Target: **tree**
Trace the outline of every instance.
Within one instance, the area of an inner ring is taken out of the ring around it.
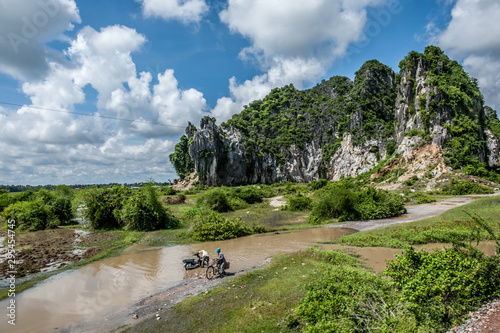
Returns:
[[[85,206],[84,215],[90,222],[90,226],[95,229],[111,229],[121,227],[121,221],[120,212],[122,208],[123,199],[131,195],[131,190],[123,186],[115,186],[112,188],[101,188],[103,189],[93,188],[85,193],[83,200]]]
[[[179,222],[160,202],[156,190],[152,186],[150,182],[147,185],[134,193],[134,194],[124,201],[123,208],[121,216],[125,224],[125,227],[130,230],[149,231],[165,228],[174,228],[178,226]]]
[[[40,200],[34,201],[23,201],[12,204],[5,209],[3,215],[6,220],[16,220],[16,227],[22,230],[36,231],[46,229],[49,225],[50,221],[54,220],[54,217],[47,205]]]
[[[174,149],[174,153],[170,154],[169,158],[174,167],[174,168],[181,179],[185,178],[187,176],[194,171],[194,164],[189,155],[190,140],[184,135],[180,137],[180,142],[176,145]]]

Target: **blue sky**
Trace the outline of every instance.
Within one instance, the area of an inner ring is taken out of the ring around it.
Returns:
[[[71,184],[145,181],[150,178],[166,181],[177,177],[168,158],[188,122],[198,125],[201,116],[214,115],[220,123],[240,111],[245,104],[264,97],[271,89],[291,83],[302,89],[335,75],[352,77],[366,60],[377,59],[398,71],[398,63],[410,50],[422,51],[429,44],[438,45],[451,57],[461,62],[469,73],[478,79],[487,103],[495,108],[500,105],[500,4],[495,0],[310,0],[119,0],[109,1],[85,0],[0,0],[0,184]],[[112,120],[108,118],[128,119],[133,121]]]

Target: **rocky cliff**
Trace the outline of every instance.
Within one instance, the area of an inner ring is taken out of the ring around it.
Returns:
[[[497,124],[496,112],[483,106],[483,98],[474,79],[469,77],[458,63],[449,59],[439,48],[430,45],[423,54],[412,52],[400,62],[400,74],[375,60],[368,61],[356,73],[354,82],[345,77],[333,77],[308,90],[299,91],[291,85],[275,89],[261,101],[255,101],[227,122],[217,127],[215,118],[204,117],[198,130],[191,123],[185,131],[189,142],[189,156],[202,183],[208,185],[232,185],[289,181],[306,182],[322,178],[337,180],[343,177],[355,176],[373,169],[381,161],[394,154],[409,156],[415,148],[427,144],[435,146],[443,153],[449,166],[456,169],[466,165],[484,166],[495,169],[500,165],[500,142],[498,132],[492,124]]]

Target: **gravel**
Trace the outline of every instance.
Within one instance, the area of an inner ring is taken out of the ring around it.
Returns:
[[[496,299],[491,302],[484,304],[481,308],[474,312],[469,312],[469,319],[465,321],[465,323],[459,326],[450,329],[447,333],[455,333],[474,332],[478,333],[493,332],[500,332],[500,299]]]

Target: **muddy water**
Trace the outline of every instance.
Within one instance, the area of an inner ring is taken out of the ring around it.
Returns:
[[[149,296],[180,284],[187,279],[202,273],[201,269],[185,271],[182,266],[182,259],[193,257],[192,253],[201,249],[207,250],[212,257],[216,248],[220,247],[231,264],[230,272],[236,272],[257,266],[268,257],[278,254],[297,251],[318,242],[328,241],[355,232],[350,229],[328,229],[316,228],[285,233],[257,235],[224,241],[155,249],[144,247],[135,247],[119,257],[109,258],[86,266],[80,269],[59,274],[47,280],[42,284],[16,296],[16,326],[8,325],[5,316],[8,299],[0,302],[2,316],[0,322],[0,332],[104,332],[132,322],[131,315],[135,303]]]
[[[323,244],[319,247],[326,250],[339,249],[356,254],[364,258],[367,267],[372,269],[374,272],[381,273],[387,265],[386,261],[395,259],[395,254],[402,254],[403,250],[401,249],[386,248],[380,247],[354,247],[337,244]],[[482,251],[485,255],[490,256],[495,255],[496,245],[495,241],[482,241],[477,246],[474,242],[472,245]],[[419,245],[414,245],[415,250],[419,250],[423,249],[428,252],[432,252],[438,250],[451,247],[451,244],[435,243]]]

